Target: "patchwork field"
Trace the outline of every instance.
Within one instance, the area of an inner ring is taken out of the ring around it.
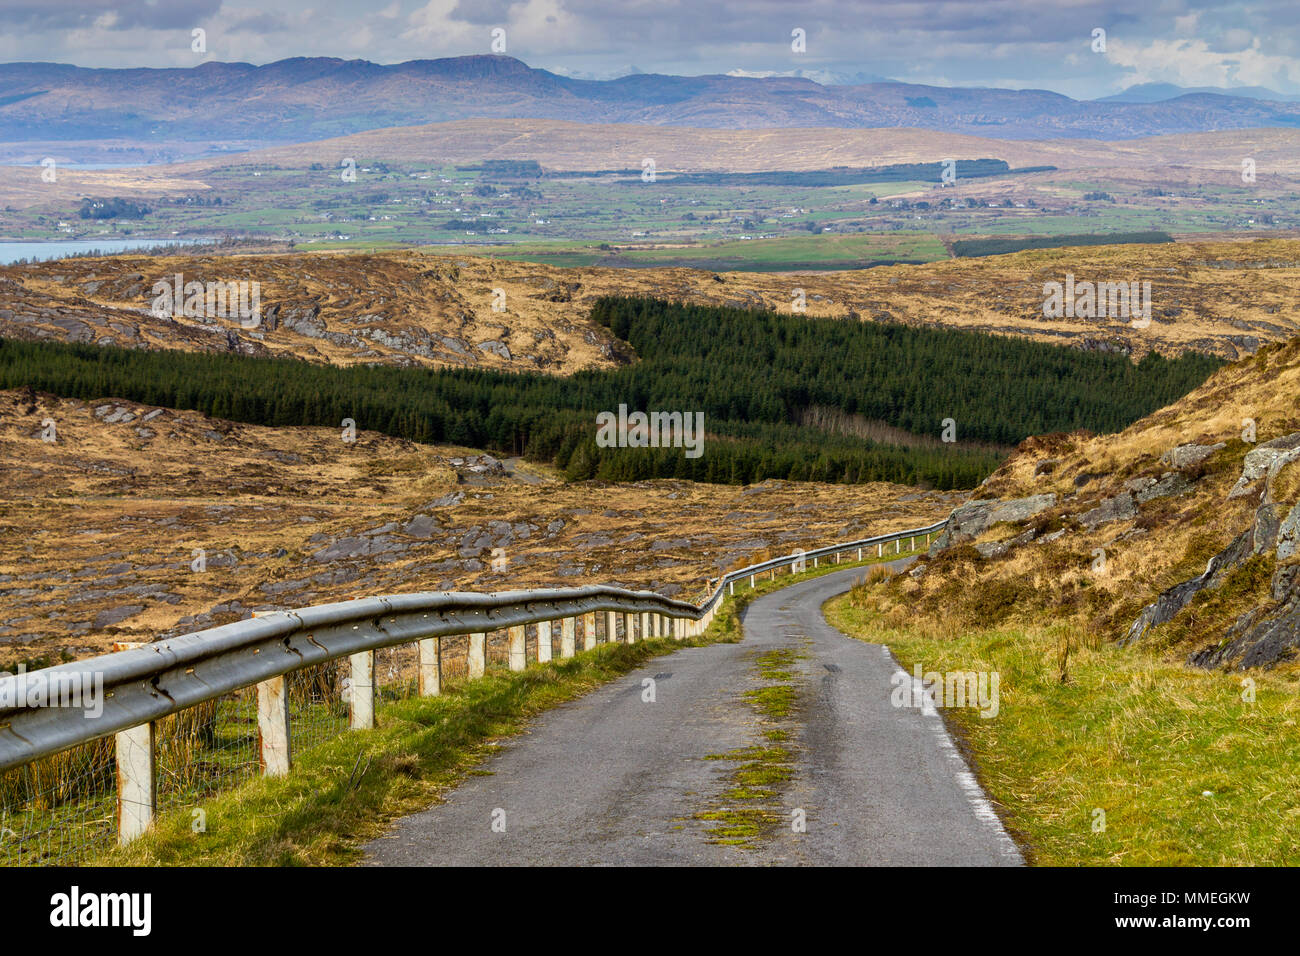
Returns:
[[[0,235],[13,239],[112,239],[186,237],[252,237],[320,247],[370,250],[426,244],[542,244],[513,251],[538,261],[635,266],[643,261],[696,262],[702,268],[829,268],[942,258],[944,236],[1121,232],[1156,229],[1188,235],[1235,231],[1268,235],[1300,229],[1300,134],[1287,130],[1256,130],[1112,141],[1006,141],[920,130],[783,129],[738,131],[580,124],[541,120],[475,120],[391,129],[180,164],[93,170],[60,164],[58,144],[49,144],[55,177],[45,167],[0,167]],[[811,232],[862,237],[852,256],[830,244],[792,251],[774,242],[751,251],[711,249],[717,243],[806,238]],[[550,260],[549,243],[557,255],[572,254],[571,243],[617,246],[599,260]],[[849,171],[913,166],[917,175],[843,182]],[[998,160],[1005,172],[974,174],[978,160]],[[954,181],[941,181],[937,167],[949,159],[957,164]],[[655,246],[666,243],[683,251],[665,257]],[[1249,181],[1242,175],[1244,158],[1255,164]]]

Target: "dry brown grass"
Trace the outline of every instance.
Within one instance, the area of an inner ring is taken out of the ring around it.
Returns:
[[[724,273],[720,283],[711,272],[681,268],[648,269],[568,268],[420,252],[129,257],[69,260],[0,269],[0,336],[66,339],[142,347],[290,355],[317,362],[484,367],[568,374],[587,367],[610,368],[634,360],[631,350],[589,319],[591,303],[603,295],[650,296],[704,304],[789,311],[793,286],[805,288],[810,316],[850,317],[989,332],[1087,348],[1117,347],[1139,357],[1152,350],[1171,355],[1193,349],[1234,359],[1252,351],[1256,343],[1282,340],[1300,331],[1292,307],[1300,273],[1300,240],[1274,240],[1050,249],[979,259],[818,274]],[[1137,330],[1123,320],[1044,319],[1042,284],[1062,280],[1068,271],[1081,281],[1151,281],[1155,316],[1149,327]],[[149,314],[153,283],[177,274],[189,281],[258,281],[265,320],[257,330],[242,329],[238,319],[157,318]],[[494,289],[505,290],[506,313],[493,312]]]
[[[88,403],[0,391],[0,535],[9,545],[0,556],[0,665],[65,649],[76,656],[105,651],[116,640],[147,640],[179,626],[187,630],[240,618],[254,608],[289,607],[372,594],[443,589],[485,590],[610,582],[694,598],[720,569],[775,554],[931,522],[947,513],[961,497],[884,484],[848,487],[773,481],[745,488],[660,480],[618,485],[559,482],[540,467],[511,463],[516,474],[482,478],[451,462],[468,450],[422,446],[363,431],[348,445],[336,429],[251,427],[169,410],[144,423],[149,407],[125,402]],[[134,412],[136,420],[109,424],[94,412],[105,405]],[[57,422],[58,443],[41,441],[41,421]],[[492,571],[493,547],[504,546],[505,572]],[[206,551],[207,570],[191,571],[194,549]],[[404,530],[416,514],[433,517],[425,529]],[[358,549],[354,556],[325,553],[340,543]],[[182,625],[222,604],[227,610]]]
[[[872,605],[883,611],[887,625],[901,628],[920,611],[960,627],[1043,627],[1050,623],[1072,627],[1097,643],[1119,639],[1141,609],[1163,590],[1204,570],[1208,558],[1225,547],[1252,522],[1259,495],[1227,500],[1249,446],[1241,438],[1243,419],[1254,418],[1260,443],[1300,430],[1300,337],[1224,369],[1186,397],[1113,436],[1077,434],[1030,439],[979,490],[975,497],[1009,499],[1050,492],[1058,495],[1058,506],[1021,524],[992,526],[978,541],[1006,541],[1032,528],[1041,539],[1060,529],[1066,533],[1052,541],[1023,543],[1001,556],[983,558],[971,544],[958,545],[934,557],[920,575],[900,574],[886,588],[873,590]],[[1100,524],[1088,531],[1078,517],[1107,498],[1124,493],[1126,481],[1170,473],[1159,457],[1176,445],[1224,443],[1226,447],[1185,474],[1195,480],[1189,492],[1140,503],[1137,518]],[[1172,629],[1165,648],[1173,661],[1222,637],[1222,628],[1266,592],[1267,577],[1256,570],[1224,591],[1234,599],[1220,601],[1198,618],[1196,607],[1187,616],[1188,625]],[[1300,499],[1300,467],[1290,466],[1273,485],[1274,499],[1289,505]],[[1049,459],[1057,462],[1046,474],[1040,466]]]

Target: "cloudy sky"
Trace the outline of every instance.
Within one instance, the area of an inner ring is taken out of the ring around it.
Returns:
[[[1167,82],[1187,86],[1264,86],[1292,94],[1300,93],[1300,0],[1217,3],[1192,0],[699,0],[164,0],[0,0],[0,61],[43,60],[101,67],[192,66],[210,60],[263,63],[292,56],[331,56],[383,62],[492,52],[493,30],[504,30],[505,53],[554,72],[604,78],[638,70],[665,73],[786,72],[864,74],[921,83],[1047,88],[1080,98],[1107,95],[1138,82]],[[205,30],[206,53],[192,51],[192,30]],[[791,50],[794,30],[805,32],[806,51]],[[1096,29],[1105,30],[1105,53],[1092,50]]]

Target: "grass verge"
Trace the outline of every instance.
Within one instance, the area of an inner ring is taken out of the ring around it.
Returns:
[[[1300,673],[1294,668],[1244,675],[1196,670],[1143,652],[1089,641],[1074,627],[1056,626],[960,630],[925,624],[900,630],[885,623],[866,595],[846,595],[827,603],[827,619],[847,635],[889,645],[907,671],[919,664],[926,671],[997,671],[1001,678],[998,716],[983,720],[976,709],[950,708],[944,714],[968,746],[985,789],[996,802],[1033,863],[1047,865],[1295,865],[1300,862],[1300,764],[1296,760]]]
[[[521,672],[492,669],[483,679],[453,683],[438,697],[404,699],[381,706],[376,730],[345,733],[297,755],[292,773],[280,778],[259,778],[191,807],[158,815],[153,831],[124,848],[113,849],[90,861],[93,865],[232,866],[349,865],[361,860],[363,843],[383,834],[395,819],[430,807],[475,770],[497,739],[519,732],[531,717],[619,677],[654,657],[688,646],[739,640],[741,635],[734,602],[726,602],[705,634],[694,640],[653,639],[632,644],[603,645],[575,657],[532,666]]]
[[[623,675],[652,658],[686,646],[741,640],[740,612],[754,597],[798,581],[854,566],[845,562],[742,587],[724,601],[707,633],[694,640],[655,639],[630,645],[614,644],[518,672],[493,669],[481,680],[450,683],[439,697],[406,699],[380,705],[379,727],[372,731],[347,732],[296,755],[292,774],[279,778],[260,778],[203,799],[200,804],[158,814],[152,832],[126,847],[110,849],[87,861],[92,865],[233,866],[349,865],[360,861],[362,845],[385,832],[392,821],[432,805],[469,775],[492,750],[492,741],[519,732],[531,717]],[[864,565],[897,558],[897,554],[863,561]]]

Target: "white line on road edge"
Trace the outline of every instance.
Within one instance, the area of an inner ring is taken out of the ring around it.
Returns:
[[[923,717],[936,718],[930,726],[941,751],[949,763],[954,778],[966,797],[975,816],[993,831],[1002,855],[1021,864],[1025,862],[1018,847],[1006,831],[990,800],[953,741],[939,712],[934,705],[933,692],[925,691],[923,682],[905,672],[887,645],[881,645],[883,653],[891,659],[899,674],[912,682],[914,700],[919,698],[922,702],[921,713]]]

